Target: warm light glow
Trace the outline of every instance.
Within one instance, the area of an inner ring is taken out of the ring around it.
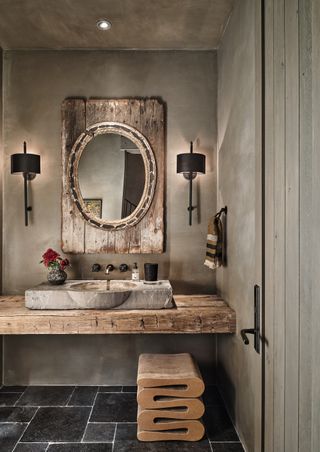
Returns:
[[[197,174],[197,172],[184,172],[182,173],[184,177],[184,178],[188,180],[192,179],[192,180],[196,178]]]
[[[96,23],[98,29],[104,31],[109,30],[111,27],[111,22],[105,19],[101,19],[97,21],[97,25]]]

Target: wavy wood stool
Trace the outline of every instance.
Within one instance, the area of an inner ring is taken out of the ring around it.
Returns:
[[[182,354],[141,354],[139,359],[137,384],[138,388],[137,398],[139,407],[138,412],[138,439],[142,441],[160,441],[167,440],[198,441],[203,437],[204,427],[200,419],[204,412],[203,402],[198,398],[203,394],[205,387],[198,366],[190,354],[184,353]]]
[[[201,399],[197,398],[172,397],[159,394],[159,393],[162,388],[156,389],[145,389],[139,387],[137,395],[137,401],[141,409],[154,409],[179,408],[183,408],[189,413],[194,413],[194,416],[189,418],[197,419],[203,416],[204,409],[204,405]],[[167,393],[164,388],[162,392]]]
[[[204,406],[201,401],[197,400],[199,404],[195,409],[187,410],[183,408],[178,405],[171,409],[158,409],[154,410],[144,409],[138,406],[138,412],[137,419],[140,427],[144,430],[158,430],[159,424],[168,419],[181,420],[195,420],[199,419],[203,416],[204,412]]]
[[[138,423],[138,429],[137,436],[138,440],[143,441],[199,441],[203,438],[205,429],[201,421],[199,420],[179,420],[177,421],[169,421],[162,424],[162,429],[157,431],[147,430],[142,430]]]

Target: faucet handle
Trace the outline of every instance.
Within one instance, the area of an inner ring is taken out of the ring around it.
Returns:
[[[94,272],[100,272],[102,267],[101,266],[100,264],[96,263],[92,265],[91,271]]]
[[[124,263],[122,264],[120,264],[119,268],[120,272],[127,272],[128,270],[128,265]]]

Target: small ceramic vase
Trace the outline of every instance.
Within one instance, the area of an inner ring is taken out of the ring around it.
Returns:
[[[67,278],[67,274],[65,271],[58,269],[53,269],[49,270],[47,277],[49,283],[53,285],[60,285],[64,284],[64,283]]]

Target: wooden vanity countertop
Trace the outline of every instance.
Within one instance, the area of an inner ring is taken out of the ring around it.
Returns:
[[[174,295],[176,307],[171,309],[152,310],[30,310],[24,306],[24,296],[0,296],[0,335],[35,334],[187,334],[235,333],[236,329],[236,312],[231,308],[217,295]]]

